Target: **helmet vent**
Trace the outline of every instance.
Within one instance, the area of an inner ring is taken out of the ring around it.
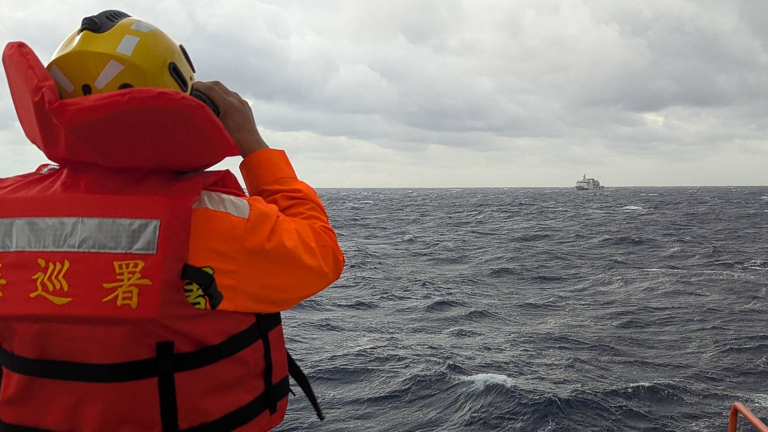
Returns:
[[[169,64],[169,71],[171,75],[174,80],[178,85],[182,92],[187,92],[189,88],[189,84],[186,78],[178,66],[174,61]]]
[[[106,19],[112,23],[116,23],[120,21],[125,18],[129,17],[129,15],[123,12],[119,11],[110,11],[105,17]]]

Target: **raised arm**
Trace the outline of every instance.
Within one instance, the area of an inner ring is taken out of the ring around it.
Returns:
[[[285,153],[278,150],[269,149],[258,134],[250,109],[242,99],[218,83],[199,83],[197,87],[209,95],[220,108],[222,121],[235,139],[244,157],[240,167],[250,196],[246,199],[226,195],[212,191],[206,191],[193,215],[190,263],[198,267],[213,266],[218,286],[225,298],[218,309],[236,311],[265,313],[286,310],[323,289],[339,278],[344,266],[344,257],[319,197],[311,187],[298,179]]]

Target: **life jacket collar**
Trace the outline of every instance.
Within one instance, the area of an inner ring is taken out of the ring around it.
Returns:
[[[2,59],[15,108],[21,125],[26,135],[51,161],[64,165],[74,162],[90,163],[109,168],[131,168],[179,171],[195,171],[210,167],[227,157],[239,154],[236,145],[222,124],[208,107],[196,99],[177,91],[149,88],[136,88],[66,100],[61,99],[54,80],[29,46],[21,42],[11,42],[5,46]]]

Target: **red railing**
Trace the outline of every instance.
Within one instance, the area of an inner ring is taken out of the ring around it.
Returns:
[[[737,402],[732,405],[730,412],[728,432],[737,432],[738,424],[738,416],[740,414],[746,419],[760,432],[768,432],[768,427],[747,408],[741,402]]]

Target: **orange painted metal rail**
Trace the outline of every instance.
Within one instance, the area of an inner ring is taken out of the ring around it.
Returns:
[[[737,402],[732,405],[730,412],[728,432],[737,432],[738,424],[738,416],[740,414],[747,420],[760,432],[768,432],[768,427],[745,406],[741,402]]]

